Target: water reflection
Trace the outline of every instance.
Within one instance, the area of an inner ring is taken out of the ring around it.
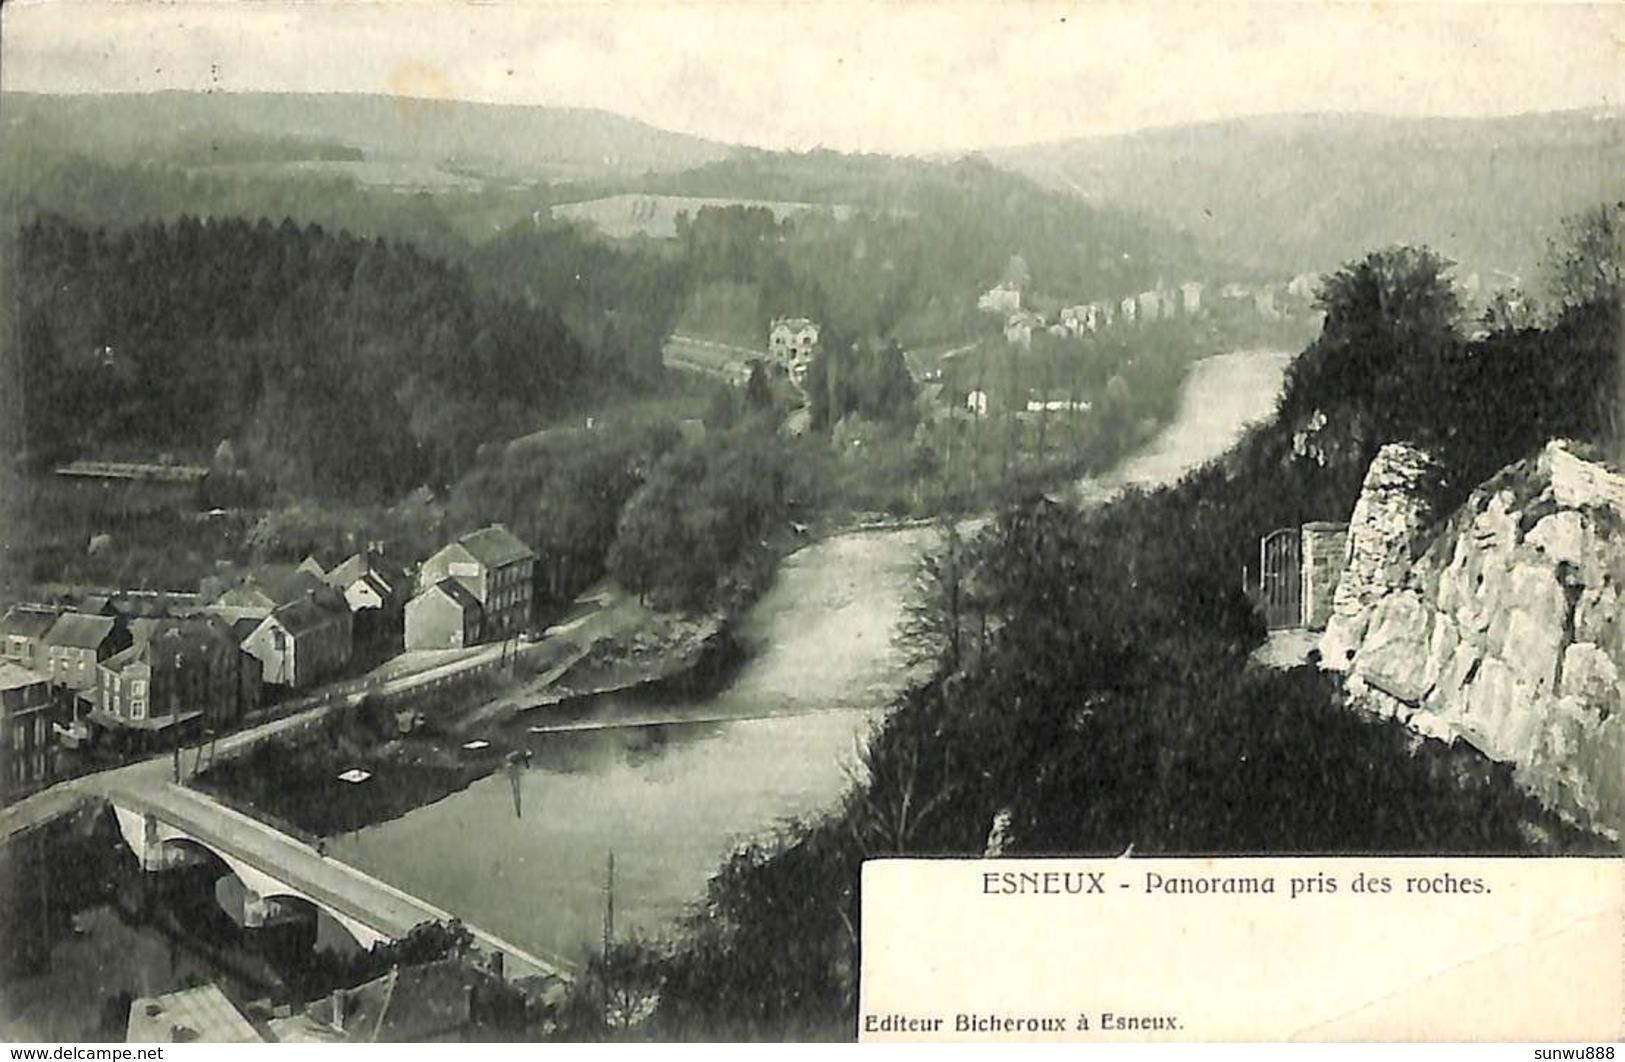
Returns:
[[[651,934],[667,929],[702,892],[711,873],[734,845],[769,835],[785,821],[810,814],[832,803],[846,787],[857,741],[876,713],[841,711],[749,721],[689,723],[548,734],[535,738],[529,768],[488,777],[453,796],[398,819],[331,840],[332,854],[529,948],[574,958],[599,939],[604,904],[603,869],[611,851],[617,861],[617,925]]]
[[[0,845],[0,1025],[9,1038],[48,1041],[122,1041],[131,1000],[214,981],[237,1001],[305,995],[324,982],[328,969],[321,947],[352,954],[356,943],[311,906],[290,905],[265,929],[246,929],[226,911],[242,886],[216,857],[201,854],[186,865],[156,873],[141,872],[106,805],[97,805]]]
[[[655,763],[674,749],[698,742],[717,740],[724,736],[726,723],[712,721],[701,722],[650,724],[556,731],[544,734],[523,734],[519,739],[530,754],[525,767],[530,770],[561,774],[598,774],[618,766],[658,770]]]

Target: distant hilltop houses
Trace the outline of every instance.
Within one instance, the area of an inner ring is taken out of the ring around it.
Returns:
[[[1280,321],[1311,315],[1323,275],[1305,271],[1283,282],[1229,282],[1209,285],[1194,279],[1108,299],[1062,306],[1052,314],[1040,310],[1037,305],[1025,305],[1022,289],[1006,281],[978,295],[978,311],[1003,319],[1006,340],[1012,345],[1028,347],[1035,333],[1061,337],[1078,337],[1111,329],[1138,326],[1169,320]],[[1515,294],[1520,279],[1514,274],[1496,271],[1488,279],[1475,272],[1459,279],[1456,284],[1466,314],[1477,317],[1499,296],[1513,308],[1523,305]],[[1041,301],[1028,296],[1028,304]]]
[[[1305,273],[1282,283],[1247,284],[1230,282],[1216,288],[1192,279],[1114,298],[1062,306],[1053,313],[1042,312],[1035,306],[1023,306],[1022,290],[1004,282],[978,295],[978,310],[1003,319],[1006,340],[1013,345],[1029,347],[1034,333],[1063,337],[1079,337],[1116,328],[1141,326],[1160,321],[1187,320],[1278,320],[1309,312],[1320,281],[1320,275]]]

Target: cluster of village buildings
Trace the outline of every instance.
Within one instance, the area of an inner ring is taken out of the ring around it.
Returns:
[[[41,603],[17,603],[0,616],[0,804],[50,782],[57,748],[106,741],[129,749],[172,739],[176,727],[221,731],[263,704],[342,676],[362,659],[376,661],[404,650],[451,649],[522,636],[530,628],[535,553],[506,528],[495,524],[457,538],[411,571],[394,562],[375,544],[327,568],[315,555],[296,565],[262,565],[219,592],[186,593],[104,590]]]
[[[1074,338],[1115,328],[1124,328],[1162,320],[1251,317],[1262,320],[1277,320],[1311,303],[1320,278],[1314,274],[1301,274],[1284,283],[1249,285],[1231,282],[1212,291],[1200,281],[1187,281],[1171,287],[1159,284],[1156,288],[1123,297],[1065,306],[1051,316],[1023,307],[1021,287],[1003,283],[979,295],[978,310],[1003,318],[1005,337],[1010,344],[1030,347],[1034,332]]]

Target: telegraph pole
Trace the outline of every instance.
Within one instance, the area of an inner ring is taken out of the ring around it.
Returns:
[[[608,861],[606,885],[606,904],[603,928],[602,955],[602,982],[600,986],[602,1007],[602,1023],[607,1030],[610,1024],[610,1011],[613,974],[610,965],[610,954],[614,933],[614,855],[612,849],[608,855]]]
[[[614,877],[615,861],[613,851],[608,856],[606,888],[606,906],[603,930],[603,952],[607,958],[612,945],[614,934]]]

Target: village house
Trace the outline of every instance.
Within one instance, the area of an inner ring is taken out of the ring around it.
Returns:
[[[343,595],[332,587],[321,575],[313,574],[309,569],[284,565],[263,565],[252,570],[236,585],[219,594],[208,606],[209,611],[232,620],[249,616],[263,618],[276,608],[314,594],[326,603],[333,604],[342,603]]]
[[[1006,317],[1021,309],[1021,293],[1019,288],[1002,284],[993,288],[979,296],[977,306],[980,311]]]
[[[819,326],[807,318],[776,318],[771,321],[769,332],[769,353],[774,360],[788,368],[794,378],[797,365],[809,365],[817,348],[819,336]]]
[[[425,561],[418,575],[419,595],[435,590],[436,596],[432,602],[418,602],[417,597],[406,605],[406,648],[445,648],[454,638],[443,622],[458,620],[462,645],[510,637],[529,627],[531,616],[533,575],[536,558],[534,552],[502,525],[493,525],[458,538]],[[441,585],[449,580],[461,588],[479,607],[476,633],[469,633],[466,604],[456,593]]]
[[[128,735],[155,734],[198,719],[215,728],[231,724],[260,703],[260,662],[241,650],[229,624],[213,616],[204,618],[143,620],[132,629],[134,644],[100,663],[98,670],[97,708],[89,717],[99,728]]]
[[[406,571],[387,560],[378,546],[374,544],[351,556],[326,573],[324,582],[343,597],[353,619],[352,640],[355,645],[396,650],[401,647],[405,607],[411,596],[413,583]]]
[[[772,321],[769,332],[769,353],[774,362],[783,367],[794,384],[800,386],[805,379],[818,348],[819,328],[815,323],[805,318],[777,318]]]
[[[454,578],[446,578],[422,591],[411,599],[405,607],[404,645],[409,650],[461,648],[479,643],[482,636],[482,609],[477,599]]]
[[[1119,324],[1133,324],[1137,318],[1138,302],[1133,295],[1124,297],[1120,302],[1117,320]]]
[[[1149,322],[1169,317],[1172,313],[1172,304],[1170,296],[1161,290],[1150,290],[1139,294],[1136,299],[1138,320]]]
[[[43,645],[45,636],[56,621],[59,610],[35,605],[17,605],[8,610],[0,620],[0,659],[42,672],[46,670],[46,660]]]
[[[1005,337],[1008,343],[1030,349],[1032,332],[1036,328],[1043,329],[1044,321],[1041,316],[1030,311],[1018,311],[1008,318],[1005,328]]]
[[[1102,306],[1092,303],[1063,308],[1060,313],[1060,323],[1074,336],[1098,331],[1102,324]]]
[[[12,663],[0,662],[0,804],[7,803],[45,784],[51,777],[51,761],[49,720],[52,698],[49,682],[42,674]]]
[[[305,556],[295,568],[296,572],[308,574],[318,579],[326,578],[327,570],[323,562],[316,554],[312,553]]]
[[[1185,317],[1192,317],[1200,315],[1202,308],[1202,300],[1203,286],[1200,282],[1190,281],[1181,284],[1179,288],[1181,311]]]
[[[1091,403],[1085,400],[1077,399],[1067,393],[1054,392],[1045,394],[1030,394],[1026,401],[1026,413],[1075,412],[1087,412],[1092,408]]]
[[[352,656],[352,617],[348,607],[334,595],[320,595],[313,588],[302,597],[276,607],[241,640],[241,650],[259,661],[262,682],[294,689],[305,689],[343,670]]]
[[[91,698],[97,685],[97,671],[100,663],[131,644],[131,636],[123,623],[111,616],[66,612],[58,618],[45,637],[43,643],[46,659],[46,675],[54,683]]]
[[[342,594],[353,615],[374,611],[399,615],[410,595],[411,586],[404,571],[386,560],[374,547],[353,555],[325,574],[324,581]]]

